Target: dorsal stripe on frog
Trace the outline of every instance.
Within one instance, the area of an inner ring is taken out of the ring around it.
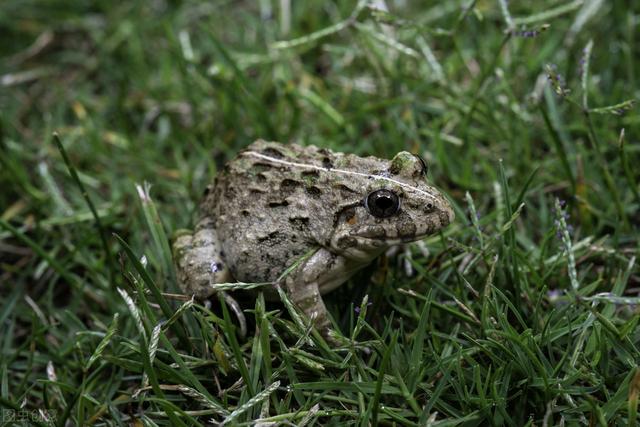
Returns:
[[[405,183],[383,175],[375,175],[340,169],[332,168],[328,170],[327,169],[316,165],[293,162],[268,156],[254,151],[246,151],[240,154],[252,156],[273,163],[285,165],[289,167],[296,168],[314,170],[321,172],[328,172],[349,175],[361,176],[361,177],[385,180],[405,188],[409,188],[414,191],[433,200],[437,199],[430,194],[424,191]]]

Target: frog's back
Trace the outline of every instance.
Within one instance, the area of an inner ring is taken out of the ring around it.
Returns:
[[[250,282],[271,281],[276,279],[283,271],[306,253],[321,245],[332,225],[333,217],[331,206],[336,205],[332,198],[337,196],[327,189],[325,178],[315,169],[303,168],[299,165],[315,165],[321,168],[329,168],[334,159],[335,153],[317,148],[257,141],[227,164],[216,180],[213,192],[205,200],[203,209],[215,219],[216,230],[222,249],[222,257],[236,280]]]

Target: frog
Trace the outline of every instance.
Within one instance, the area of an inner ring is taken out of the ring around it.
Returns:
[[[179,286],[184,293],[204,300],[217,292],[216,284],[235,282],[274,284],[281,287],[293,303],[323,335],[329,336],[334,329],[322,296],[345,283],[356,273],[393,246],[415,241],[438,232],[454,221],[454,213],[451,204],[443,193],[427,182],[427,164],[421,157],[406,151],[399,152],[391,160],[370,156],[360,156],[310,145],[257,140],[228,162],[205,189],[199,208],[199,218],[193,232],[182,232],[174,241],[173,247]]]

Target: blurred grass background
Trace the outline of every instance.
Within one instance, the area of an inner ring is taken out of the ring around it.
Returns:
[[[4,0],[0,5],[0,408],[4,417],[21,409],[49,411],[34,417],[35,422],[78,425],[201,425],[213,420],[249,424],[254,421],[295,424],[474,425],[635,425],[640,384],[638,315],[639,152],[637,115],[640,5],[633,2],[595,0],[370,2],[212,1],[130,1]],[[191,226],[202,191],[222,163],[256,138],[317,145],[343,151],[389,158],[402,149],[423,154],[430,166],[429,179],[448,194],[456,207],[457,221],[442,234],[409,249],[413,256],[382,260],[326,301],[352,346],[332,350],[279,306],[250,301],[243,304],[251,323],[248,337],[237,337],[223,305],[212,309],[152,292],[176,292],[167,242],[175,229]],[[96,207],[99,228],[81,187]],[[53,132],[59,133],[63,151],[54,144]]]

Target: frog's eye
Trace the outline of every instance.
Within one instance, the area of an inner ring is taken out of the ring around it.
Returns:
[[[381,189],[372,192],[368,195],[365,201],[365,206],[369,213],[378,218],[387,218],[397,213],[400,207],[400,201],[397,195],[392,191],[385,189]]]

